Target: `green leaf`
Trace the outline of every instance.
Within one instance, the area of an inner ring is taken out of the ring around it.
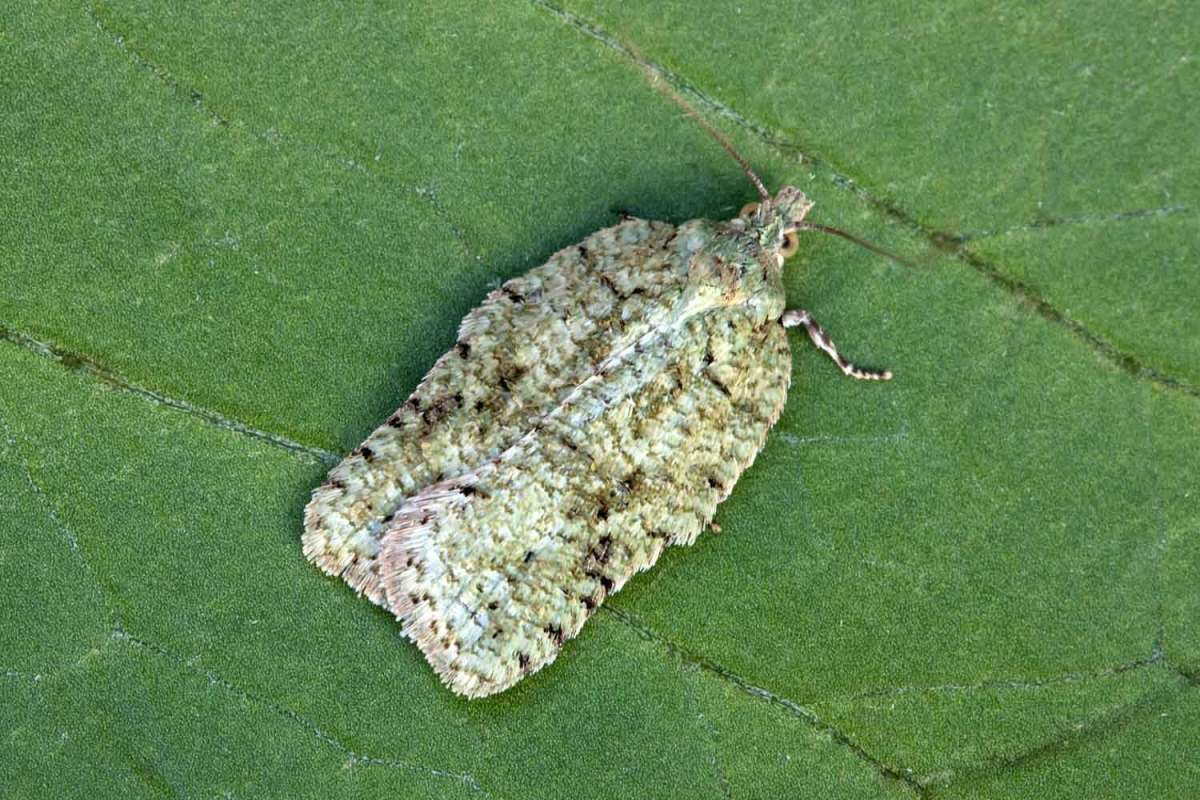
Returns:
[[[1190,797],[1200,793],[1200,523],[1195,464],[1200,445],[1200,164],[1197,160],[1200,19],[1186,4],[825,4],[531,3],[338,6],[317,3],[41,5],[0,20],[0,594],[0,723],[4,796],[802,797]],[[447,693],[392,620],[304,562],[298,542],[302,507],[327,468],[402,401],[488,289],[627,212],[663,220],[730,216],[754,194],[735,163],[650,81],[670,84],[731,138],[772,188],[795,183],[818,203],[813,216],[904,254],[911,268],[813,233],[789,265],[789,296],[823,322],[849,357],[896,372],[889,385],[850,382],[796,335],[794,385],[781,423],[717,517],[723,532],[671,552],[614,599],[553,666],[494,699],[468,702]]]

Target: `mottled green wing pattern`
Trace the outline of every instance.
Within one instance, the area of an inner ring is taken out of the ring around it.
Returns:
[[[383,542],[383,570],[389,604],[445,683],[459,693],[475,697],[499,692],[553,660],[566,639],[574,637],[597,606],[636,573],[653,565],[666,545],[692,543],[754,457],[783,407],[790,379],[791,358],[785,332],[777,320],[756,324],[745,309],[719,308],[648,334],[578,388],[507,451],[478,468],[429,487],[400,507]]]
[[[628,219],[555,254],[543,265],[504,284],[462,320],[457,345],[441,357],[404,405],[329,474],[305,510],[304,554],[329,574],[342,575],[353,588],[381,605],[385,602],[378,575],[379,539],[391,514],[408,497],[432,483],[458,476],[508,448],[540,417],[589,376],[610,353],[668,318],[686,279],[687,225],[678,229],[667,223]]]

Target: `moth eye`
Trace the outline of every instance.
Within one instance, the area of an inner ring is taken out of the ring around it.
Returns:
[[[751,202],[743,206],[739,212],[738,217],[747,217],[755,212],[759,208],[759,203],[755,202]]]
[[[797,252],[799,244],[799,237],[795,231],[785,234],[784,242],[781,250],[781,254],[785,259],[791,257]]]

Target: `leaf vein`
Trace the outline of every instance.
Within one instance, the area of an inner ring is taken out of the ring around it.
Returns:
[[[681,645],[662,635],[631,613],[607,603],[599,609],[612,616],[641,637],[658,645],[667,652],[731,684],[748,696],[764,701],[788,714],[805,722],[870,766],[883,776],[904,786],[920,797],[924,795],[924,788],[909,770],[891,766],[867,751],[849,735],[821,717],[810,708],[755,684],[749,680],[701,655],[695,654]]]
[[[189,414],[219,428],[252,438],[318,462],[331,465],[337,463],[341,457],[329,450],[301,443],[284,436],[260,429],[221,413],[132,382],[88,356],[18,331],[0,321],[0,339],[54,362],[72,371],[80,373],[112,388],[141,398],[154,404]]]

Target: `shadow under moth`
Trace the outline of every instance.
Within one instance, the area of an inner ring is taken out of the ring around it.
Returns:
[[[797,188],[785,187],[773,196],[722,136],[684,104],[686,109],[741,164],[762,198],[731,221],[690,220],[679,225],[630,217],[552,255],[546,263],[504,284],[461,321],[456,345],[438,360],[406,402],[330,473],[306,507],[302,548],[309,560],[394,614],[449,689],[473,699],[502,691],[551,662],[601,604],[637,572],[651,567],[667,546],[692,544],[762,447],[786,400],[792,364],[786,328],[798,326],[852,378],[887,379],[891,373],[862,370],[843,359],[807,310],[786,310],[782,268],[802,229],[834,230],[804,222],[812,203]]]

